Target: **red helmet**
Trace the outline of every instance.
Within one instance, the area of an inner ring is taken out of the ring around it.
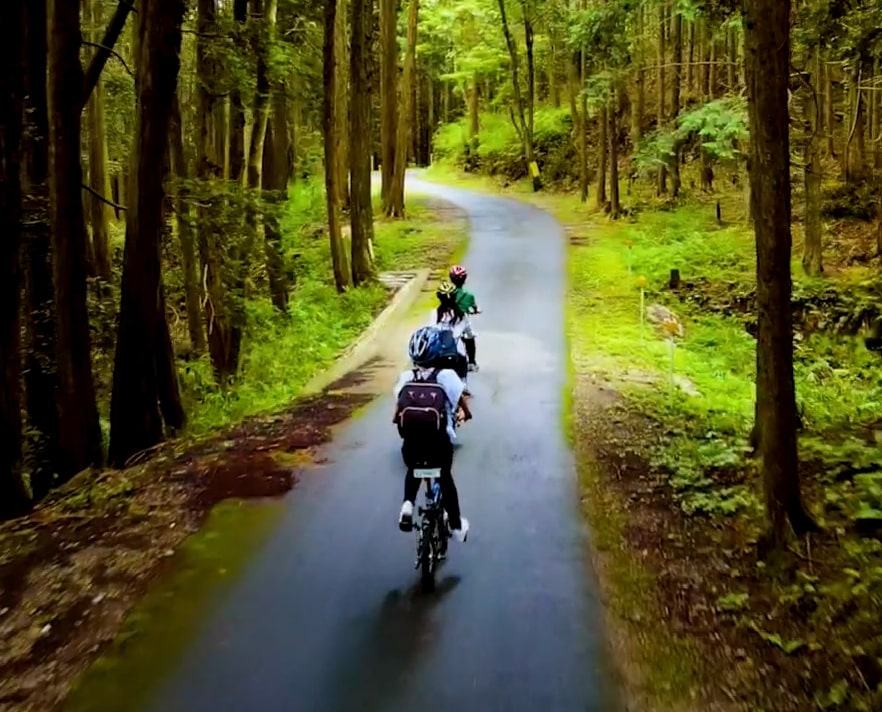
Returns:
[[[450,279],[455,285],[460,286],[465,282],[468,275],[466,268],[460,265],[455,265],[450,268],[449,275]]]

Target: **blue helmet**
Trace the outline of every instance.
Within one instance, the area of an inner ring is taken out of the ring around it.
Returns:
[[[436,339],[436,331],[433,327],[428,326],[417,329],[411,336],[408,349],[409,355],[414,364],[418,366],[423,365],[427,365],[431,359],[433,354],[433,346]]]

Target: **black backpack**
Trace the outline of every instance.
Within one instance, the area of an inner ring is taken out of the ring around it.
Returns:
[[[442,386],[437,383],[438,370],[434,369],[425,379],[420,380],[418,371],[414,370],[414,380],[406,384],[398,394],[396,417],[399,433],[404,439],[431,439],[446,431],[447,417],[446,394]]]

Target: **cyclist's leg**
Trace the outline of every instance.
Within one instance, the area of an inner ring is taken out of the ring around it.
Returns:
[[[463,337],[463,342],[467,353],[468,363],[472,365],[476,365],[476,342],[474,337],[467,338]]]
[[[457,489],[452,474],[453,446],[449,439],[445,437],[439,445],[439,453],[441,468],[440,484],[442,489],[442,499],[444,507],[448,514],[450,530],[456,530],[461,528],[461,519]]]
[[[404,501],[414,503],[419,491],[420,481],[413,476],[413,465],[416,445],[412,442],[405,440],[402,446],[402,455],[407,468],[404,485]]]

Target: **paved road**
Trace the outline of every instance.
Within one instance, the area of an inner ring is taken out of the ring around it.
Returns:
[[[471,222],[470,282],[484,311],[476,325],[482,370],[472,381],[476,419],[463,429],[454,467],[464,513],[472,520],[468,544],[451,544],[451,557],[440,572],[439,592],[427,597],[416,590],[415,539],[396,530],[403,475],[396,434],[390,422],[392,398],[382,398],[337,434],[327,465],[308,472],[290,496],[283,522],[234,587],[212,611],[174,673],[160,687],[149,708],[163,712],[412,710],[555,711],[617,709],[599,618],[599,605],[586,559],[586,533],[579,511],[573,460],[562,432],[562,398],[566,371],[564,330],[565,246],[560,227],[547,214],[520,203],[412,180],[409,187],[454,202],[467,212]]]

